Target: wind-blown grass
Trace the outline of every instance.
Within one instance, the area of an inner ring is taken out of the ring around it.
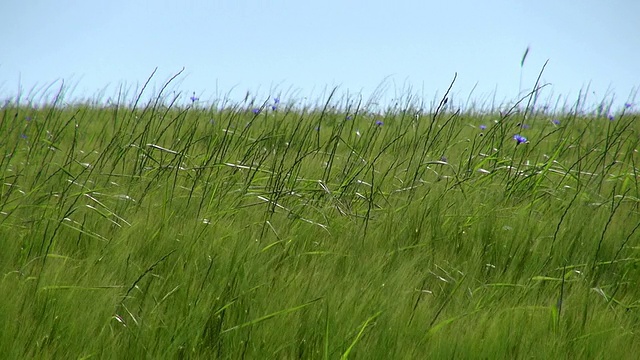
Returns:
[[[270,99],[258,111],[235,104],[220,109],[151,102],[143,106],[49,105],[39,108],[7,103],[0,111],[0,165],[2,180],[0,187],[0,290],[6,297],[0,304],[0,352],[7,358],[366,358],[633,358],[639,351],[640,260],[638,162],[640,123],[636,113],[620,111],[611,121],[603,115],[506,111],[502,113],[458,113],[443,100],[430,112],[410,106],[377,114],[355,103],[342,109],[331,104],[317,108],[287,106],[284,101],[273,106]]]

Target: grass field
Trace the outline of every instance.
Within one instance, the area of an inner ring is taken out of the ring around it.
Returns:
[[[257,105],[200,106],[196,98],[190,106],[161,101],[99,105],[62,105],[60,100],[40,108],[8,101],[0,110],[0,294],[0,354],[7,359],[87,358],[353,359],[502,358],[578,359],[583,358],[635,359],[640,352],[640,205],[639,169],[640,118],[632,106],[606,113],[567,111],[551,113],[520,105],[493,112],[458,112],[443,99],[427,111],[408,104],[375,113],[357,102],[308,107],[271,98]]]

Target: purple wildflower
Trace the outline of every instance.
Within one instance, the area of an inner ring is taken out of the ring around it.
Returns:
[[[32,118],[31,116],[26,116],[25,119],[25,121],[29,122],[30,120],[31,122]]]
[[[276,111],[277,110],[277,106],[276,105],[272,105],[271,108],[272,111]]]
[[[253,113],[257,115],[261,112],[260,108],[254,108],[252,111]]]
[[[23,133],[20,135],[21,139],[27,139],[27,135]]]
[[[192,102],[193,103],[199,100],[198,96],[197,98],[195,92],[193,92],[193,94],[190,98],[190,99]]]
[[[517,141],[517,144],[525,143],[527,142],[527,138],[518,134],[517,134],[513,136],[513,139]]]
[[[379,120],[377,120],[375,124],[378,126],[382,126],[384,124],[383,121]]]
[[[624,104],[625,109],[628,109],[632,107],[633,105],[634,104],[628,102]]]
[[[552,123],[555,125],[560,125],[560,120],[556,119],[555,119],[551,121],[553,122]]]
[[[479,125],[479,129],[484,131],[484,129],[485,131],[487,127],[485,126],[487,125]]]
[[[523,129],[529,129],[530,127],[530,125],[526,124],[522,124],[519,126]]]
[[[614,116],[610,114],[609,116],[608,114],[608,118],[610,121],[614,121],[615,119],[615,117]]]
[[[274,101],[274,106],[279,104],[280,102],[280,98],[278,97],[276,97],[272,100]]]
[[[352,118],[352,116],[351,115],[347,115],[345,119],[347,120],[351,120]]]

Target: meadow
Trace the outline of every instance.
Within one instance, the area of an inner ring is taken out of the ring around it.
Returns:
[[[636,358],[640,351],[640,204],[639,169],[640,119],[632,104],[611,111],[543,110],[531,97],[488,111],[458,110],[446,96],[426,107],[409,100],[380,111],[373,111],[363,102],[331,98],[317,107],[272,97],[263,101],[202,105],[196,97],[182,105],[159,97],[146,101],[120,99],[109,104],[65,104],[59,99],[40,107],[8,100],[0,110],[0,294],[0,354],[7,359],[39,358],[332,359],[385,359],[470,358],[487,359]]]

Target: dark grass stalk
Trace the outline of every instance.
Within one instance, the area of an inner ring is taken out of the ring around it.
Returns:
[[[540,86],[539,84],[543,73],[549,60],[546,60],[542,67],[534,84],[533,89],[535,89],[528,94],[528,99],[527,104],[524,110],[522,119],[520,124],[527,124],[527,115],[532,114],[534,109],[536,100],[541,89],[547,85],[547,84]]]
[[[605,236],[617,210],[625,199],[626,193],[616,202],[616,197],[612,195],[616,193],[616,187],[615,185],[612,191],[611,202],[611,208],[609,216],[607,221],[604,226],[599,239],[593,258],[592,264],[590,270],[591,276],[591,280],[590,282],[592,287],[596,286],[597,283],[600,277],[601,271],[596,269],[596,265],[598,261],[603,242],[604,242]]]
[[[328,183],[330,179],[331,173],[333,167],[338,146],[342,141],[342,135],[344,128],[345,124],[345,120],[339,120],[338,124],[332,128],[332,132],[325,151],[329,153],[327,164],[323,173],[322,178],[323,182]]]
[[[431,148],[435,142],[435,138],[437,138],[437,134],[434,137],[433,134],[438,117],[443,108],[447,104],[449,95],[457,78],[457,74],[456,72],[447,90],[440,101],[433,114],[426,133],[422,134],[421,139],[415,143],[425,142],[419,157],[415,171],[413,175],[411,183],[415,184],[425,171],[422,167]],[[439,133],[449,122],[448,120],[438,132]]]

